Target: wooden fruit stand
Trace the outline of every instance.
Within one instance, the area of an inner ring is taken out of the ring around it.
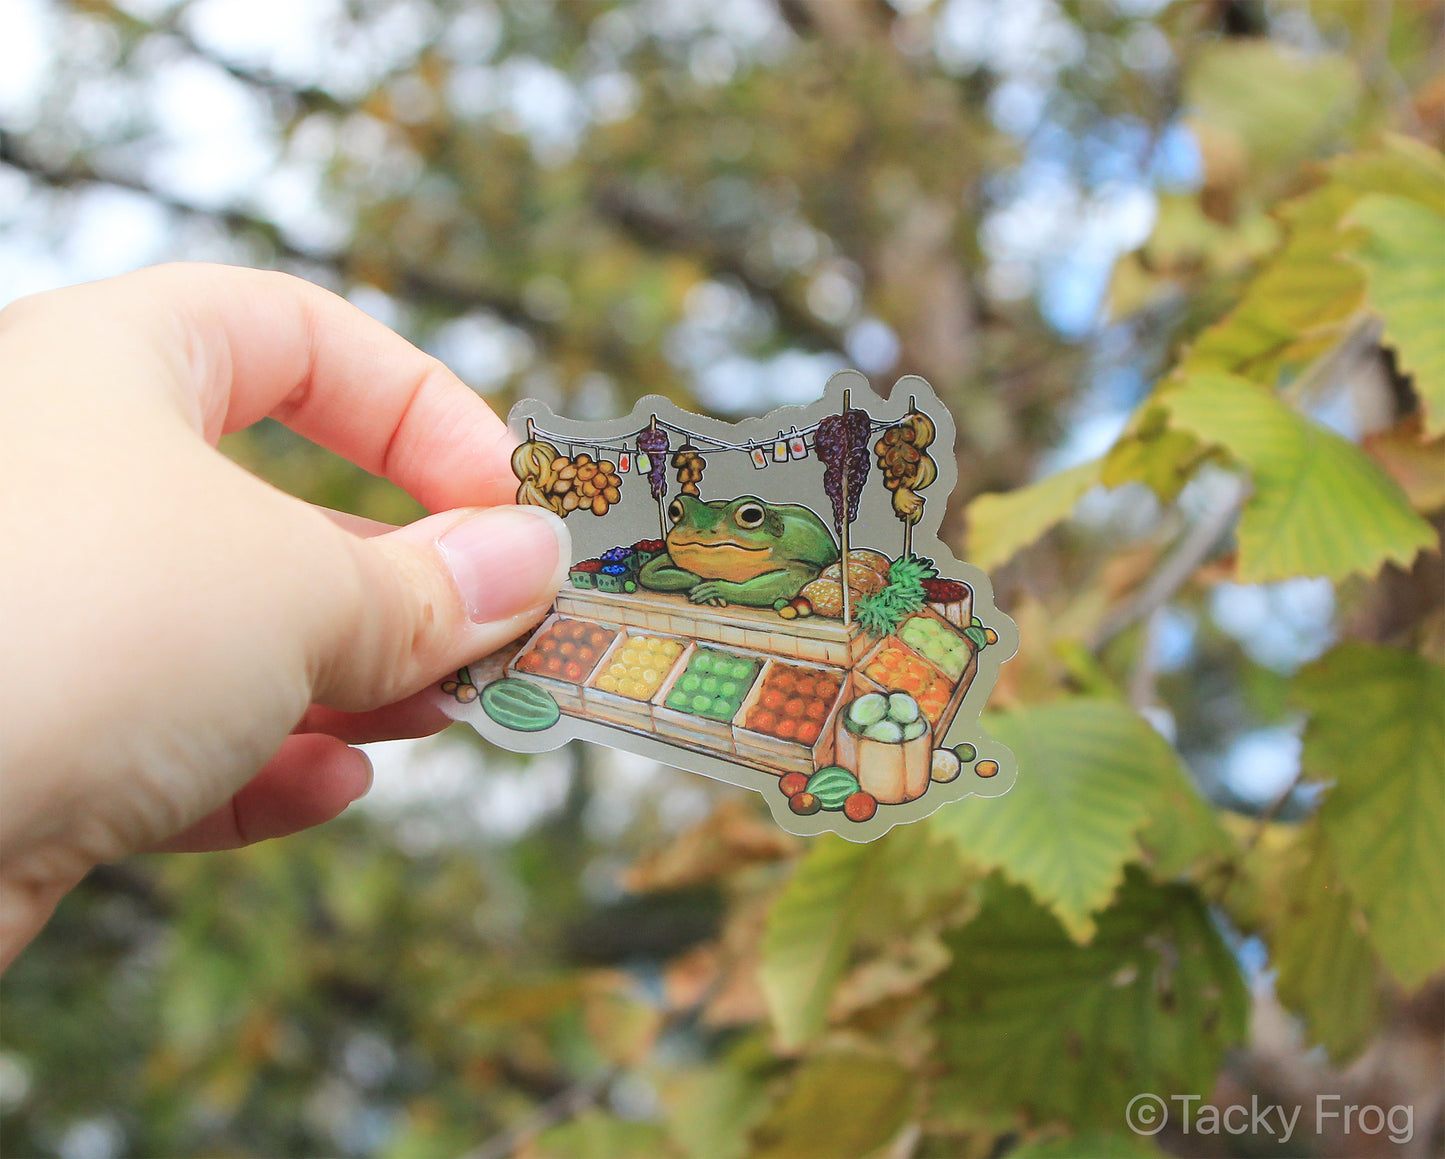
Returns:
[[[559,594],[554,611],[507,667],[507,673],[537,682],[553,696],[562,712],[668,741],[710,755],[724,757],[779,776],[791,772],[809,773],[833,763],[837,752],[841,709],[859,694],[888,691],[862,670],[885,645],[908,648],[896,635],[874,640],[855,623],[821,617],[785,621],[770,609],[695,605],[683,595],[647,591],[609,592],[575,587]],[[836,677],[839,688],[826,709],[816,741],[807,744],[748,728],[746,723],[774,667],[796,666]],[[701,644],[759,662],[759,667],[737,713],[727,722],[669,708],[667,702]],[[617,632],[608,649],[577,681],[527,670],[525,658],[556,622],[573,619]],[[676,640],[683,646],[654,692],[643,699],[603,690],[597,682],[630,638],[639,637]],[[931,738],[945,735],[977,672],[976,651],[957,680],[949,680],[952,690],[945,709],[928,731]],[[916,614],[949,624],[940,611],[929,606]],[[908,649],[945,681],[949,677],[931,661]],[[961,608],[965,626],[973,604],[970,591]],[[951,605],[947,610],[955,618],[961,609]]]

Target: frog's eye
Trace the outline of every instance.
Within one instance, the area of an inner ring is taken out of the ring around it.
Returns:
[[[734,517],[738,525],[745,529],[755,529],[763,523],[765,516],[765,511],[759,503],[747,503],[738,508]]]
[[[668,518],[674,523],[681,522],[684,513],[683,507],[680,501],[675,499],[668,508]]]

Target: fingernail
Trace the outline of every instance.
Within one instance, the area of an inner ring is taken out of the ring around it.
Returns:
[[[559,588],[570,563],[570,535],[559,517],[541,508],[526,505],[490,509],[453,528],[440,538],[438,546],[475,623],[500,622],[549,602]]]
[[[359,750],[365,763],[365,779],[360,789],[351,800],[355,801],[365,797],[370,791],[374,783],[375,775],[374,765],[369,756],[363,751]]]

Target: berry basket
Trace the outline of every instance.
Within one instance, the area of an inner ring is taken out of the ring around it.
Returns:
[[[637,590],[636,572],[624,564],[618,563],[604,563],[596,575],[595,585],[597,590],[609,593],[631,593]]]
[[[569,571],[569,578],[573,586],[577,588],[590,589],[596,587],[596,581],[602,565],[600,560],[592,559],[582,561],[572,566]]]

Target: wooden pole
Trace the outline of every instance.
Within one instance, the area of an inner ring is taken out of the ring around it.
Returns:
[[[667,532],[665,510],[663,496],[659,495],[656,500],[657,504],[660,530],[659,539],[666,541]],[[651,414],[650,430],[656,431],[658,422],[656,414]],[[649,464],[653,456],[649,452]],[[666,467],[666,459],[664,458],[664,470]]]
[[[840,538],[841,542],[841,582],[843,609],[843,620],[845,627],[851,626],[851,607],[848,564],[849,558],[849,510],[848,465],[851,449],[845,442],[842,471],[842,514]],[[850,404],[850,389],[845,389],[843,393],[844,434],[848,429],[846,419]]]
[[[910,518],[904,520],[904,541],[903,558],[907,559],[912,555],[911,542],[914,519]],[[909,414],[913,413],[916,409],[916,396],[909,395]]]

